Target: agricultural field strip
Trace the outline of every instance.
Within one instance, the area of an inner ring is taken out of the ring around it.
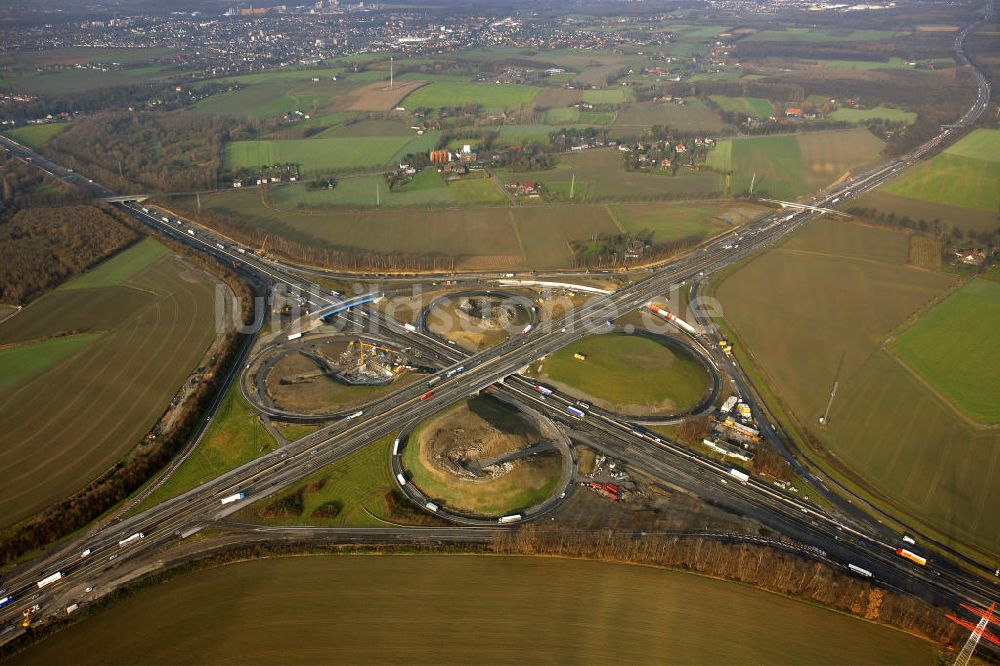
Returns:
[[[136,276],[137,286],[151,297],[86,351],[59,366],[61,384],[71,388],[72,398],[58,401],[58,407],[50,412],[41,429],[21,412],[55,399],[50,388],[51,373],[42,373],[3,400],[7,435],[17,445],[5,452],[20,462],[7,472],[9,494],[0,501],[0,513],[6,522],[39,509],[94,478],[134,445],[164,408],[159,396],[173,395],[185,371],[197,361],[191,351],[204,350],[211,335],[200,320],[199,298],[193,285],[164,271],[163,259]],[[39,457],[37,441],[61,444],[59,448]],[[34,482],[43,470],[50,476],[45,488]],[[107,397],[96,414],[92,402],[97,394]],[[194,316],[186,318],[183,303],[195,305]],[[58,465],[59,460],[72,457],[76,465]],[[116,391],[107,395],[105,386],[116,386]],[[20,455],[27,446],[35,455]],[[146,344],[156,340],[161,341],[152,349]],[[107,444],[113,441],[118,445],[109,450]],[[33,466],[24,464],[26,460],[37,461]],[[68,442],[77,442],[77,446],[64,446]],[[15,493],[19,483],[25,488]]]

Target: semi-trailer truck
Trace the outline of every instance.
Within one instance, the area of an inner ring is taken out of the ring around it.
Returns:
[[[504,516],[498,519],[499,524],[509,524],[519,522],[523,517],[519,514],[511,514],[513,515]]]
[[[56,572],[40,580],[36,584],[39,589],[43,588],[50,584],[54,583],[62,578],[62,572]]]
[[[399,455],[399,448],[401,441],[401,439],[402,438],[398,437],[394,440],[392,454],[394,456]]]
[[[119,546],[123,547],[133,542],[137,541],[141,539],[145,536],[143,532],[137,532],[124,539],[119,541]]]
[[[398,481],[401,486],[405,486],[407,482],[405,478],[402,473],[397,473],[396,477]]]
[[[872,572],[853,564],[848,564],[849,570],[859,575],[870,578],[873,577]]]
[[[585,417],[585,413],[581,410],[573,406],[567,406],[566,408],[567,412],[577,418],[581,419]]]
[[[286,340],[290,341],[298,339],[302,337],[302,333],[301,332],[297,332],[288,335]]]
[[[244,492],[240,492],[223,498],[220,501],[222,505],[233,503],[245,499],[246,496]]]
[[[534,387],[536,391],[537,391],[543,395],[548,396],[552,395],[553,391],[547,387],[542,385],[535,385]]]
[[[741,483],[746,484],[750,481],[750,476],[744,472],[740,471],[735,468],[730,468],[727,473],[732,477],[738,480]]]
[[[417,330],[415,326],[411,323],[407,322],[403,324],[403,328],[406,330],[410,332],[416,332]]]
[[[927,562],[926,558],[906,549],[900,548],[896,548],[896,554],[921,566],[925,566]]]
[[[433,512],[437,512],[439,507],[435,503],[428,501],[425,506],[429,511]]]

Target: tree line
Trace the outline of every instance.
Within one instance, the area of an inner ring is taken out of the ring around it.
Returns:
[[[919,634],[941,643],[954,643],[962,640],[962,629],[945,618],[945,609],[935,607],[916,597],[881,588],[869,581],[842,573],[825,563],[773,546],[747,542],[727,543],[717,539],[658,535],[635,538],[633,533],[597,533],[572,531],[556,526],[527,524],[514,531],[501,532],[494,538],[493,551],[501,554],[550,555],[645,564],[677,568],[741,582],[773,592],[807,599],[868,620],[890,625]]]

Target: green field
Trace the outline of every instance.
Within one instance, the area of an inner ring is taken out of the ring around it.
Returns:
[[[752,182],[754,193],[784,199],[794,199],[833,182],[850,169],[870,162],[876,158],[884,144],[866,129],[857,130],[817,132],[802,134],[719,140],[714,150],[710,150],[705,164],[721,171],[732,171],[730,190],[734,195],[748,191]]]
[[[922,220],[931,225],[936,218],[944,224],[965,230],[985,231],[989,232],[997,228],[997,216],[995,211],[983,210],[951,205],[898,195],[879,189],[858,199],[856,204],[860,207],[875,209],[882,212],[895,214],[897,218],[908,217],[913,221]]]
[[[663,125],[682,132],[704,132],[709,135],[725,130],[726,125],[717,114],[697,98],[686,98],[684,104],[643,102],[631,103],[620,110],[611,127],[611,136],[616,138],[637,137],[653,125]]]
[[[909,267],[909,240],[907,234],[821,218],[735,271],[726,275],[715,292],[736,335],[735,345],[752,354],[753,364],[803,430],[828,453],[827,461],[911,515],[928,521],[950,542],[970,544],[994,553],[1000,544],[1000,515],[991,509],[1000,501],[1000,486],[976,470],[991,469],[1000,455],[1000,434],[972,426],[884,349],[898,327],[946,292],[956,279],[948,274]],[[819,426],[834,380],[840,382],[827,426]],[[935,336],[935,317],[924,335]],[[915,341],[927,340],[917,324]]]
[[[593,104],[608,104],[613,105],[622,104],[628,101],[632,98],[632,93],[631,89],[624,87],[602,90],[587,90],[583,92],[582,101]]]
[[[382,166],[392,161],[397,153],[408,152],[407,147],[414,138],[402,136],[371,136],[367,137],[318,138],[275,141],[238,141],[225,144],[225,168],[255,168],[265,165],[288,163],[299,164],[305,174],[346,169]]]
[[[447,185],[448,189],[460,203],[485,205],[506,203],[507,197],[501,190],[493,179],[485,178],[472,178],[449,181]]]
[[[58,95],[78,93],[90,90],[128,85],[135,85],[165,79],[173,76],[177,73],[161,65],[151,65],[142,67],[105,71],[87,68],[34,71],[4,72],[0,73],[0,87],[42,95]]]
[[[331,206],[354,207],[373,207],[377,205],[385,207],[451,205],[457,204],[458,200],[434,170],[427,172],[437,179],[436,187],[419,187],[390,191],[383,177],[379,175],[344,177],[338,180],[336,188],[332,190],[322,189],[310,190],[303,184],[290,184],[272,188],[270,204],[277,212],[316,209]]]
[[[621,413],[646,415],[676,412],[695,405],[707,389],[709,381],[705,370],[698,360],[656,339],[621,332],[588,336],[556,351],[540,363],[542,370],[538,372],[536,363],[530,368],[540,379],[568,392],[590,400],[607,409]],[[579,360],[573,356],[578,353],[585,355],[587,360]]]
[[[705,170],[680,169],[675,176],[625,171],[619,151],[612,149],[591,149],[561,156],[555,168],[550,170],[524,173],[496,170],[497,177],[505,181],[514,180],[532,180],[544,183],[551,197],[558,200],[569,200],[572,185],[574,201],[621,201],[668,198],[710,198],[721,193],[724,186],[723,178],[717,173]]]
[[[513,84],[495,84],[462,82],[456,81],[450,82],[435,81],[416,90],[405,98],[402,103],[408,108],[426,107],[433,108],[460,106],[468,104],[476,104],[488,109],[502,109],[521,106],[530,103],[541,89],[535,87]]]
[[[835,30],[800,28],[788,28],[781,30],[763,30],[746,37],[745,41],[807,42],[824,43],[866,41],[883,41],[890,40],[899,34],[893,31],[869,29],[855,30]]]
[[[236,518],[271,525],[305,525],[373,527],[384,526],[388,520],[396,523],[405,522],[400,515],[393,515],[388,497],[395,487],[395,481],[391,475],[390,458],[392,435],[370,444],[320,469],[293,486],[292,490],[302,488],[304,511],[300,517],[284,518],[263,516],[261,511],[277,498],[282,496],[280,492],[259,501],[237,514]],[[311,514],[322,505],[332,505],[339,508],[334,517],[318,517]]]
[[[273,437],[259,421],[257,413],[241,394],[239,382],[235,381],[230,386],[203,438],[191,454],[163,484],[132,511],[136,513],[184,493],[219,476],[224,473],[274,450],[276,443]]]
[[[524,663],[526,654],[532,663],[650,663],[667,654],[674,663],[753,664],[937,664],[936,646],[903,632],[745,585],[650,567],[553,558],[450,556],[423,554],[346,555],[293,557],[243,562],[180,575],[168,582],[149,586],[27,648],[15,658],[22,664],[228,664],[238,655],[241,663],[275,664],[360,663],[430,665]],[[727,632],[715,628],[719,618],[726,618]],[[470,637],[513,637],[471,641]]]
[[[1000,179],[1000,130],[977,129],[950,148],[912,169],[898,179],[890,182],[881,189],[885,192],[904,197],[949,205],[996,212],[1000,207],[1000,188],[995,186]]]
[[[5,131],[4,134],[16,141],[31,148],[36,149],[40,147],[69,126],[69,123],[48,123],[40,125],[30,125],[11,130]]]
[[[71,333],[88,334],[56,340],[90,339],[86,344],[47,368],[36,368],[34,375],[0,392],[0,428],[6,443],[0,454],[0,472],[7,481],[6,491],[0,501],[0,524],[5,525],[35,513],[83,487],[130,452],[160,418],[177,391],[197,367],[215,334],[213,320],[215,283],[203,273],[171,257],[154,241],[144,241],[31,303],[16,316],[0,324],[0,345],[30,342]]]
[[[983,280],[974,280],[931,310],[894,342],[892,349],[900,358],[973,419],[986,424],[1000,423],[1000,384],[996,381],[1000,373],[1000,345],[996,344],[996,333],[1000,328],[1000,283]]]
[[[754,193],[782,199],[794,199],[809,192],[804,175],[805,169],[797,136],[786,136],[761,137],[750,139],[732,140],[731,157],[733,168],[731,183],[731,192],[736,193],[747,192],[752,185]]]
[[[55,338],[35,343],[22,344],[0,349],[0,393],[9,389],[47,369],[98,338],[100,334],[79,334]]]
[[[774,114],[774,107],[771,102],[763,98],[745,97],[729,97],[721,95],[711,95],[710,99],[714,102],[724,111],[754,116],[760,118],[767,118]]]
[[[869,109],[863,109],[841,108],[829,115],[832,120],[858,123],[872,119],[880,119],[892,122],[899,122],[912,123],[916,120],[917,114],[899,109],[881,106],[879,106]]]
[[[245,190],[201,196],[202,207],[238,218],[267,231],[305,244],[363,248],[388,253],[394,252],[451,255],[458,258],[457,266],[480,269],[524,268],[524,261],[507,207],[488,207],[467,209],[410,208],[403,214],[397,209],[299,211],[267,208],[262,205],[257,191]]]
[[[992,162],[1000,162],[1000,130],[977,129],[943,152],[947,154]]]
[[[842,60],[838,59],[821,59],[808,62],[813,62],[822,67],[832,69],[845,70],[866,71],[878,69],[908,69],[912,68],[901,58],[897,57],[892,57],[885,61]]]
[[[632,234],[641,235],[652,231],[651,243],[662,243],[685,238],[695,238],[700,240],[743,222],[748,218],[763,212],[764,209],[749,206],[725,208],[719,205],[703,204],[672,204],[666,205],[620,204],[610,206],[611,214],[624,231]]]
[[[548,124],[574,124],[579,121],[580,111],[578,108],[570,107],[548,109],[544,114],[544,122]]]
[[[397,207],[420,198],[427,205],[444,205],[452,201],[467,207],[500,200],[501,192],[491,180],[459,180],[444,186],[390,194],[379,176],[342,178],[335,190],[307,191],[302,184],[272,188],[270,207],[263,206],[257,190],[236,190],[201,196],[202,208],[238,218],[275,234],[310,245],[352,247],[391,253],[454,255],[460,270],[505,270],[531,268],[560,268],[574,266],[570,241],[586,241],[602,234],[616,234],[622,231],[604,205],[504,206],[483,206],[476,208],[409,208],[402,215]],[[693,183],[721,184],[722,177],[713,172],[680,171],[677,178],[640,173],[610,172],[623,180],[600,179],[608,161],[620,168],[616,151],[592,151],[588,154],[566,156],[568,161],[579,166],[576,184],[578,200],[595,193],[609,197],[616,183],[625,193],[619,192],[619,199],[636,198],[629,193],[654,195],[668,187],[678,188]],[[681,204],[644,204],[634,209],[640,217],[634,224],[667,238],[690,228],[674,226],[701,216],[708,229],[715,228],[705,204],[698,204],[696,213],[683,212]],[[538,178],[568,194],[572,170],[562,168],[551,171],[526,174],[497,174],[497,178]],[[713,206],[722,218],[731,214],[728,204]],[[373,208],[376,186],[381,193],[382,208]],[[334,208],[338,206],[369,206],[364,209]]]
[[[168,250],[151,238],[146,238],[127,250],[105,261],[83,274],[59,287],[60,290],[75,290],[105,287],[120,286],[127,280],[161,256],[167,254]]]
[[[366,82],[348,77],[344,77],[342,67],[329,69],[295,70],[281,69],[216,79],[216,83],[240,85],[239,89],[215,94],[196,103],[194,109],[197,113],[246,117],[259,117],[274,116],[298,110],[314,116],[337,110],[335,102]],[[319,78],[316,83],[311,78]]]

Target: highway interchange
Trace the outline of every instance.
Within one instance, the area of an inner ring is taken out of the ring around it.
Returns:
[[[64,616],[66,605],[93,599],[87,588],[108,591],[127,572],[207,526],[225,521],[227,515],[378,439],[403,432],[412,424],[469,395],[485,390],[494,391],[560,421],[576,438],[664,482],[687,488],[704,500],[755,519],[804,545],[800,552],[845,570],[849,562],[870,570],[882,585],[916,594],[932,602],[952,606],[969,601],[986,606],[997,591],[993,584],[944,560],[932,560],[922,569],[894,555],[899,537],[839,497],[834,511],[824,510],[752,478],[745,484],[723,480],[727,468],[614,415],[595,412],[582,419],[571,418],[564,409],[574,398],[563,395],[542,396],[518,372],[533,361],[636,310],[681,284],[693,282],[770,246],[818,214],[808,210],[774,212],[669,261],[648,275],[606,296],[596,296],[581,307],[524,335],[517,335],[477,355],[470,355],[422,331],[411,331],[374,309],[356,308],[338,315],[440,361],[432,399],[421,399],[427,389],[423,382],[402,388],[355,417],[338,420],[301,439],[144,512],[61,543],[7,572],[2,585],[15,599],[0,610],[0,643],[18,636],[22,610],[40,604],[35,621]],[[127,201],[115,204],[147,225],[227,261],[262,280],[301,291],[315,309],[337,305],[343,300],[303,277],[299,271],[242,251],[230,240],[186,222],[178,226],[175,216],[143,211],[142,204]],[[977,68],[972,71],[980,90],[974,105],[960,121],[907,155],[869,169],[802,202],[815,207],[835,206],[876,188],[944,144],[980,116],[989,101],[990,85]],[[116,194],[57,165],[13,141],[0,136],[0,144],[50,174],[106,198]],[[788,454],[780,435],[743,385],[764,437]],[[485,527],[473,538],[474,528],[453,528],[458,540],[476,541],[482,533],[492,534],[499,527]],[[406,541],[414,528],[384,528],[375,541],[394,536]],[[975,23],[956,36],[956,59],[964,63],[963,40]],[[241,491],[247,500],[223,506],[220,499]],[[500,276],[477,276],[481,284],[499,284]],[[60,579],[41,588],[36,583],[58,572]],[[723,374],[741,382],[738,370],[719,367]],[[145,535],[122,547],[118,542],[136,532]],[[351,539],[363,539],[364,530],[350,530]],[[465,370],[449,376],[447,372],[461,366]],[[713,354],[714,364],[726,362]],[[449,538],[436,534],[429,540]]]

